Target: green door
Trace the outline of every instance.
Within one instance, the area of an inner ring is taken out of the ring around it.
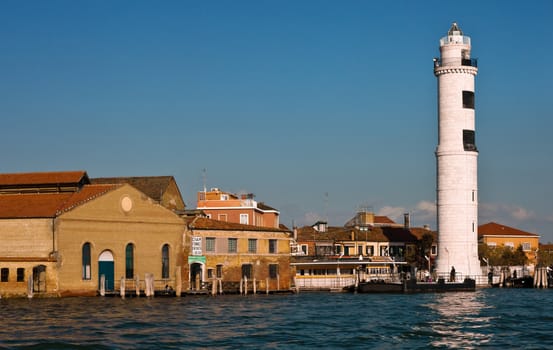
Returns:
[[[103,275],[105,278],[105,291],[114,291],[114,265],[113,256],[110,251],[105,251],[100,254],[98,265],[99,276],[98,274],[99,282],[99,288],[101,291],[101,276]]]

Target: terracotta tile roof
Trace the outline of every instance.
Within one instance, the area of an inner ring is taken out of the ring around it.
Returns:
[[[329,231],[323,232],[319,232],[311,226],[305,226],[296,229],[297,241],[301,242],[314,241],[314,240],[319,241],[335,241],[335,235],[330,233]]]
[[[382,227],[383,232],[386,237],[392,242],[397,242],[414,243],[421,239],[426,234],[430,234],[434,238],[434,242],[437,242],[437,233],[423,228],[412,228],[406,229],[402,227]]]
[[[539,248],[540,250],[549,252],[553,252],[553,244],[547,243],[549,244],[539,244]]]
[[[55,217],[58,210],[72,195],[72,193],[53,193],[51,194],[12,194],[0,195],[0,218],[51,218]]]
[[[278,210],[265,204],[264,202],[258,202],[257,205],[258,208],[265,211],[278,211]]]
[[[395,222],[388,217],[386,216],[376,216],[375,214],[374,219],[374,223],[377,224],[395,224]]]
[[[85,178],[85,183],[89,183],[87,173],[84,171],[65,171],[63,172],[46,172],[24,173],[0,174],[0,186],[29,185],[61,184],[75,184],[79,183]]]
[[[522,236],[539,237],[539,235],[532,233],[526,232],[518,229],[503,225],[493,222],[485,224],[478,227],[478,236]]]
[[[297,241],[352,241],[352,233],[354,241],[387,242],[392,242],[413,243],[422,237],[425,233],[429,233],[433,236],[435,241],[437,241],[437,236],[436,232],[430,231],[423,228],[415,228],[407,229],[400,227],[373,227],[368,230],[361,230],[354,227],[328,227],[327,232],[319,232],[310,226],[306,226],[297,229]]]
[[[142,177],[116,177],[94,178],[91,179],[91,183],[96,184],[122,184],[127,183],[134,187],[156,201],[161,201],[163,195],[171,183],[174,179],[173,176],[144,176]]]
[[[417,227],[414,227],[409,229],[409,231],[416,237],[420,240],[425,234],[429,234],[433,236],[434,240],[434,242],[437,242],[438,236],[437,232],[435,231],[430,230],[426,228]]]
[[[348,227],[364,225],[367,226],[402,226],[395,222],[387,216],[378,215],[374,215],[371,213],[359,212],[352,218],[345,223],[344,226]]]
[[[326,231],[320,232],[309,226],[305,226],[297,229],[297,241],[338,241],[351,240],[353,232],[354,237],[363,237],[363,241],[366,238],[371,241],[385,241],[385,237],[383,237],[380,230],[376,229],[377,230],[362,231],[352,227],[334,227],[332,226],[328,227]]]
[[[113,189],[116,185],[88,185],[83,187],[80,191],[60,193],[6,194],[0,195],[0,218],[6,219],[11,218],[54,218],[63,212],[68,211]]]
[[[249,225],[220,221],[202,217],[195,217],[186,219],[187,225],[190,229],[207,230],[222,230],[245,231],[257,231],[280,232],[289,232],[289,231],[279,228],[264,227]]]
[[[280,222],[279,227],[282,231],[283,230],[291,232],[291,230],[285,225],[281,223]]]
[[[79,191],[74,193],[58,210],[59,213],[65,212],[70,210],[78,206],[96,198],[120,186],[116,184],[103,184],[101,185],[89,185],[85,186]]]

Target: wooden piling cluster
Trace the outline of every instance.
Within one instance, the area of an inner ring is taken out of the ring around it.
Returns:
[[[546,267],[541,267],[536,269],[534,276],[534,287],[537,288],[547,288],[549,287],[548,282],[548,272]]]

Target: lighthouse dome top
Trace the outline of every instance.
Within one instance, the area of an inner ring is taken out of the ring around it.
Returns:
[[[451,28],[449,29],[448,34],[449,36],[454,35],[463,35],[463,33],[461,29],[459,27],[457,23],[458,22],[453,22]]]
[[[464,35],[462,31],[458,25],[457,22],[453,22],[446,36],[440,39],[440,46],[451,45],[461,44],[470,46],[470,37]]]

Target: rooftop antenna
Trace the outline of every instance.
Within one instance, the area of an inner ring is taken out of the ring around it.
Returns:
[[[207,169],[205,168],[203,168],[202,181],[203,179],[203,192],[206,193],[207,191],[206,183],[207,179]]]
[[[329,196],[328,192],[325,192],[325,200],[324,217],[324,221],[328,223],[328,200]]]
[[[373,206],[366,203],[364,203],[359,206],[359,212],[368,213],[374,213],[374,210]]]

